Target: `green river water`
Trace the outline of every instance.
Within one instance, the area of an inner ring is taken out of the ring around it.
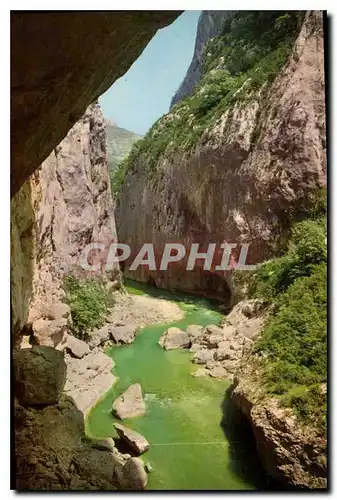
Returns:
[[[114,347],[107,350],[107,354],[112,356],[116,364],[114,372],[118,378],[117,382],[90,412],[86,422],[86,428],[88,436],[97,438],[116,437],[113,426],[114,418],[111,413],[112,401],[132,384],[137,382],[141,384],[147,408],[146,416],[124,420],[123,424],[143,434],[150,443],[150,448],[141,458],[152,465],[153,471],[149,473],[147,490],[248,490],[264,488],[260,468],[248,435],[245,428],[241,426],[239,417],[230,407],[224,395],[231,382],[203,377],[194,377],[190,374],[200,366],[191,363],[191,354],[186,350],[164,351],[157,343],[164,330],[171,326],[185,328],[190,324],[206,325],[219,323],[221,315],[212,304],[204,300],[179,294],[174,294],[132,282],[127,288],[130,293],[143,293],[175,301],[185,312],[184,319],[166,324],[157,324],[143,328],[138,334],[134,343],[130,345]]]

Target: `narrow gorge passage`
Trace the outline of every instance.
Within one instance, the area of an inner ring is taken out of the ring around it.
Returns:
[[[128,288],[129,292],[159,296],[167,300],[176,301],[185,312],[184,319],[167,324],[155,324],[141,329],[133,344],[111,348],[106,351],[114,360],[116,365],[113,371],[118,377],[118,381],[90,413],[87,420],[87,432],[90,437],[100,438],[115,437],[115,432],[113,426],[114,418],[111,414],[111,406],[114,399],[134,383],[140,383],[144,393],[147,410],[145,416],[122,421],[129,427],[143,434],[150,443],[150,449],[141,457],[152,465],[153,470],[149,475],[147,488],[151,490],[251,490],[262,486],[262,475],[254,458],[254,450],[247,450],[246,460],[233,464],[234,458],[230,450],[245,447],[246,437],[243,432],[242,442],[230,443],[227,439],[221,424],[223,418],[222,403],[230,381],[213,379],[209,377],[195,377],[191,375],[199,366],[191,363],[191,354],[186,350],[176,350],[166,351],[157,345],[159,338],[168,327],[175,326],[184,329],[191,324],[203,325],[218,324],[222,316],[216,309],[216,305],[206,301],[180,294],[172,294],[149,286],[133,283]],[[241,458],[245,453],[238,454]]]
[[[14,395],[15,473],[11,488],[26,491],[254,490],[328,489],[327,424],[328,387],[327,382],[327,210],[326,57],[327,13],[323,11],[195,11],[147,11],[99,13],[12,13],[12,136],[11,265],[11,310]]]

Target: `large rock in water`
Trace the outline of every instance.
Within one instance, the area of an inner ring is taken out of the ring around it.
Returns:
[[[91,409],[107,390],[108,391],[117,379],[112,372],[114,364],[113,360],[103,352],[90,352],[79,359],[66,353],[65,358],[67,366],[67,377],[64,391],[75,401],[77,407],[82,411],[84,415]]]
[[[188,325],[186,329],[186,333],[187,333],[191,341],[191,343],[197,342],[197,339],[202,336],[203,332],[203,327],[199,325]]]
[[[133,451],[139,455],[145,453],[149,448],[149,444],[145,437],[137,432],[126,427],[118,423],[113,424],[119,436],[131,449]]]
[[[179,11],[135,11],[115,12],[11,12],[11,117],[12,139],[11,188],[13,195],[31,174],[60,142],[89,105],[110,87],[112,83],[124,74],[138,57],[157,30],[172,22],[178,15]]]
[[[14,357],[15,377],[15,393],[20,404],[24,406],[47,405],[58,403],[65,384],[66,376],[66,365],[62,353],[50,347],[44,346],[27,349],[16,350]]]
[[[181,329],[174,327],[169,327],[164,333],[159,340],[158,343],[160,346],[167,350],[182,348],[189,348],[191,343],[189,335]]]
[[[110,328],[110,335],[113,340],[118,344],[129,344],[133,342],[135,340],[137,331],[138,329],[137,325],[128,324],[130,325],[115,326]]]
[[[216,349],[208,349],[201,346],[200,350],[197,350],[194,355],[192,361],[197,364],[205,364],[208,362],[214,361],[214,355],[216,351]]]
[[[122,419],[134,417],[141,416],[145,414],[146,409],[142,394],[142,390],[140,384],[137,383],[132,385],[122,394],[115,400],[112,406],[112,413],[116,415],[118,418]]]

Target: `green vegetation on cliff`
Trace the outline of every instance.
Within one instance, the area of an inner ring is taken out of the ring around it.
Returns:
[[[66,294],[66,301],[70,307],[72,318],[72,327],[74,335],[81,339],[86,338],[89,332],[95,328],[102,327],[107,313],[108,301],[108,292],[102,280],[98,278],[86,279],[79,279],[72,276],[67,276],[63,283]]]
[[[117,178],[117,192],[121,188],[126,173],[135,164],[140,155],[145,155],[150,174],[156,171],[157,164],[164,155],[168,158],[175,153],[189,152],[197,145],[205,131],[213,126],[222,114],[233,107],[236,102],[251,100],[263,85],[265,90],[278,74],[287,61],[300,27],[303,13],[298,11],[242,11],[236,13],[228,19],[223,28],[222,35],[211,40],[205,51],[204,75],[191,96],[176,104],[169,113],[157,121],[143,139],[134,144],[130,154],[119,164]]]
[[[297,414],[305,421],[317,424],[321,428],[325,426],[326,390],[325,385],[327,377],[327,326],[326,263],[313,266],[310,276],[295,279],[293,283],[276,301],[277,311],[269,320],[262,336],[256,347],[260,352],[264,352],[268,357],[269,362],[266,368],[266,376],[268,392],[281,396],[282,403],[288,406],[292,406]]]
[[[291,406],[299,417],[306,423],[313,423],[323,430],[325,426],[326,412],[327,347],[327,253],[325,208],[321,206],[314,206],[311,218],[294,224],[287,251],[284,255],[264,263],[248,276],[244,276],[242,271],[239,278],[248,285],[248,296],[263,298],[269,305],[273,304],[272,311],[262,334],[255,346],[255,352],[262,354],[265,360],[264,367],[264,381],[266,393],[277,395],[284,406]]]
[[[108,160],[109,176],[110,176],[111,186],[113,194],[117,193],[119,189],[120,179],[123,177],[119,169],[119,165],[129,152],[134,144],[142,137],[130,131],[120,127],[110,121],[106,121],[106,136]]]

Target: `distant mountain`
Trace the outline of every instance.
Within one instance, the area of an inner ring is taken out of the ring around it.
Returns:
[[[108,153],[108,164],[110,172],[114,171],[117,166],[127,155],[131,149],[133,144],[142,137],[126,129],[118,127],[113,121],[106,120],[107,151]]]

